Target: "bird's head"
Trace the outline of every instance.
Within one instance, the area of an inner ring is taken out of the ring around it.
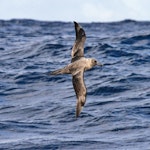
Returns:
[[[91,59],[91,66],[97,66],[95,65],[102,66],[103,66],[101,63],[94,59]]]

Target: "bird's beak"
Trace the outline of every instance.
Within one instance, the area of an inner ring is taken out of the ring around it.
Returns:
[[[98,62],[97,65],[102,67],[104,65]]]

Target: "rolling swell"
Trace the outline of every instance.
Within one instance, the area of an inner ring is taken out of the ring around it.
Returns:
[[[75,38],[73,23],[55,22],[45,22],[33,20],[20,20],[15,19],[7,21],[0,20],[0,107],[0,149],[93,149],[132,149],[148,149],[150,138],[150,121],[149,117],[150,113],[150,68],[150,34],[149,30],[150,26],[150,22],[139,22],[131,20],[127,20],[119,22],[109,23],[97,23],[81,24],[84,28],[86,32],[87,38],[85,45],[85,57],[93,57],[103,64],[103,68],[96,67],[89,71],[85,72],[85,81],[87,88],[87,102],[79,118],[75,118],[76,97],[72,85],[72,77],[68,75],[53,76],[49,76],[48,73],[56,69],[63,67],[70,62],[71,49]]]
[[[140,41],[140,42],[146,40],[149,42],[150,38],[150,34],[143,34],[145,35],[141,35],[133,36],[122,41],[121,43],[124,44],[133,44]]]

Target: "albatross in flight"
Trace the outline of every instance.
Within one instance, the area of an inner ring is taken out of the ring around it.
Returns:
[[[97,65],[102,66],[102,64],[97,62],[95,59],[91,58],[85,58],[84,55],[84,44],[86,39],[86,35],[85,32],[81,26],[76,22],[74,22],[76,34],[76,39],[72,49],[71,55],[72,59],[71,58],[71,63],[64,67],[65,68],[59,69],[50,73],[51,75],[66,74],[72,74],[72,81],[73,85],[76,95],[77,99],[76,110],[76,117],[78,117],[86,101],[86,87],[84,81],[84,71],[88,70]]]

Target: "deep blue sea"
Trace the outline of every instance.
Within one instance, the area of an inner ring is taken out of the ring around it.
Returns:
[[[65,66],[71,61],[71,49],[75,39],[75,32],[73,22],[44,22],[32,20],[17,20],[13,19],[8,21],[0,20],[0,149],[21,150],[27,150],[31,149],[42,150],[46,149],[59,150],[92,150],[150,150],[150,22],[140,22],[129,20],[119,22],[105,23],[80,23],[86,32],[87,38],[85,45],[85,57],[91,57],[95,58],[104,65],[102,68],[97,66],[88,71],[84,74],[87,91],[87,100],[85,106],[78,119],[75,118],[76,96],[72,84],[72,79],[71,75],[48,76],[47,73]]]

